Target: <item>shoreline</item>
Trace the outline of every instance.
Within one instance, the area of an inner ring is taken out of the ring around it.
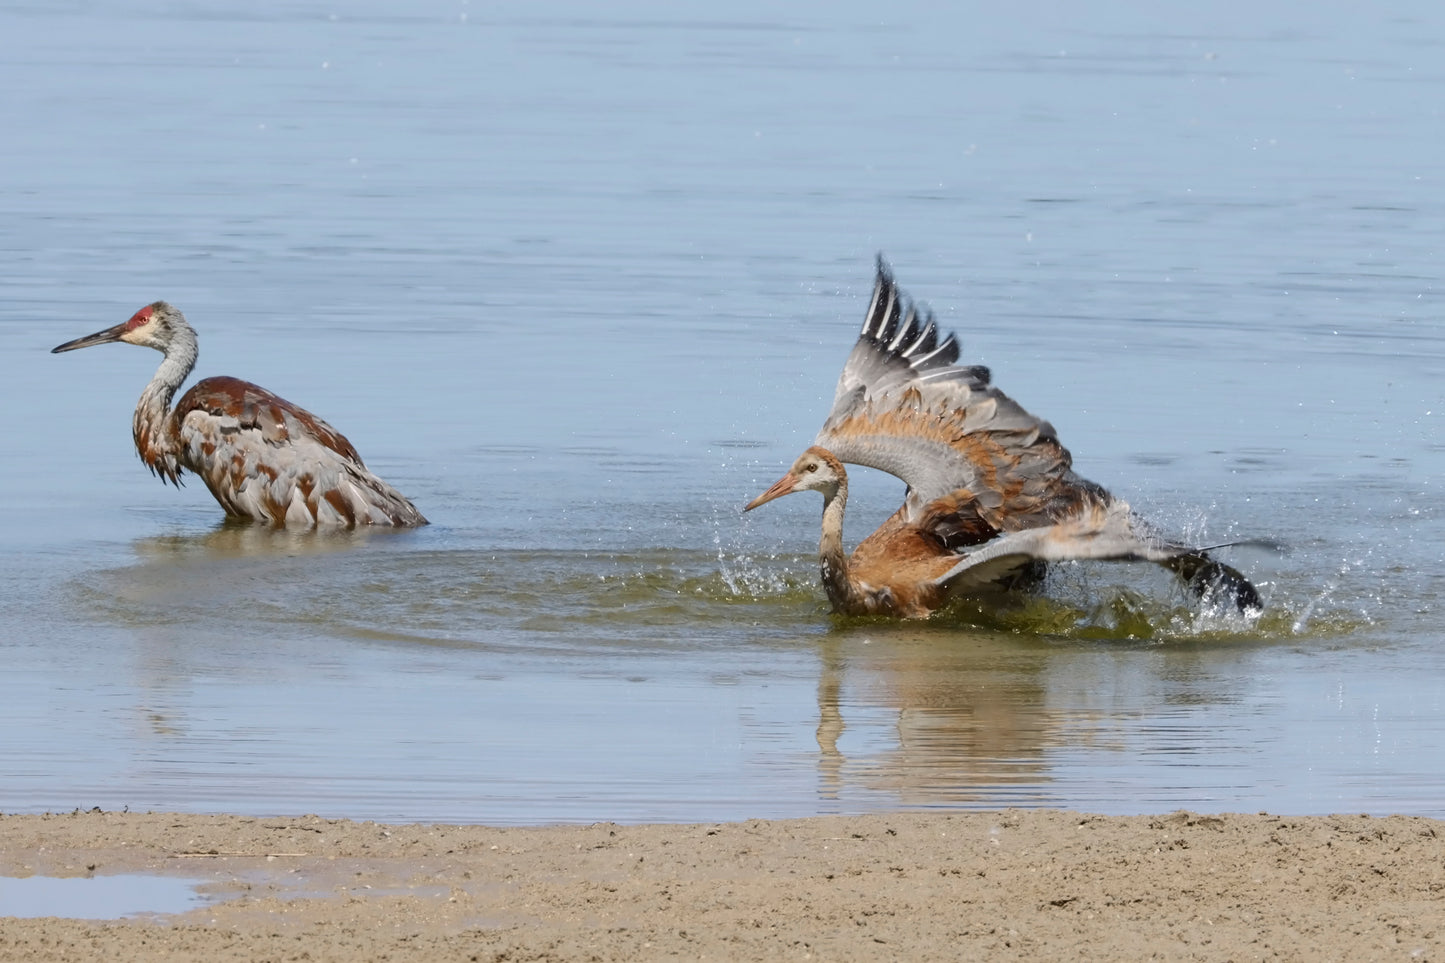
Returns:
[[[0,816],[0,876],[80,876],[137,873],[193,879],[210,903],[176,916],[115,921],[0,918],[0,960],[349,960],[957,959],[1445,959],[1445,822],[1424,817],[1217,815],[1096,816],[1058,809],[930,813],[913,812],[706,824],[568,825],[529,828],[359,822],[323,818],[91,812]]]

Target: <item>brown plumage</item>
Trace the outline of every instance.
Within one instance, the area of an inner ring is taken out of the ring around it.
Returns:
[[[851,558],[845,553],[842,536],[842,522],[848,494],[847,477],[842,464],[830,451],[814,446],[803,452],[786,475],[743,509],[748,511],[783,495],[809,490],[822,492],[825,501],[819,554],[824,587],[836,613],[851,615],[887,614],[908,617],[924,617],[945,601],[947,592],[937,582],[959,559],[932,528],[907,522],[902,508],[857,547]]]
[[[427,522],[407,498],[369,471],[348,439],[319,417],[254,384],[230,377],[211,377],[196,383],[172,409],[169,402],[194,367],[198,353],[196,334],[179,310],[161,300],[138,310],[127,322],[53,348],[55,353],[116,341],[155,348],[165,356],[153,379],[143,392],[133,418],[134,441],[140,458],[153,473],[179,487],[183,471],[197,473],[228,515],[291,527],[376,525],[417,526]]]
[[[954,336],[940,337],[931,315],[923,319],[897,288],[881,257],[874,292],[859,338],[840,376],[833,407],[813,446],[802,454],[786,475],[746,507],[747,511],[781,496],[801,491],[818,491],[825,496],[820,558],[825,589],[837,613],[923,617],[955,596],[1014,579],[1050,561],[1085,558],[1153,561],[1175,571],[1197,595],[1225,595],[1241,612],[1260,608],[1258,592],[1240,573],[1197,550],[1160,539],[1117,498],[1073,472],[1071,457],[1048,422],[1035,417],[991,384],[988,368],[956,365],[960,351]],[[891,472],[909,485],[903,505],[849,556],[843,550],[842,523],[848,488],[844,461]]]

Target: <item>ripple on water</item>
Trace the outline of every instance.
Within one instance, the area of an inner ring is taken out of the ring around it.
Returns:
[[[261,530],[223,528],[202,539],[158,538],[142,545],[137,563],[78,580],[75,591],[100,617],[125,625],[275,625],[298,631],[395,643],[549,648],[559,644],[678,646],[733,642],[867,620],[829,618],[812,556],[667,549],[614,552],[411,548],[407,542],[350,533],[311,539]],[[1141,642],[1265,642],[1337,635],[1357,630],[1368,618],[1334,605],[1335,581],[1298,594],[1267,583],[1265,612],[1243,616],[1228,607],[1196,602],[1169,574],[1146,565],[1069,563],[1054,565],[1040,591],[959,600],[933,617],[932,624],[1065,639]]]

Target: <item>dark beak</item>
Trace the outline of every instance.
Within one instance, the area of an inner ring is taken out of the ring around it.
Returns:
[[[52,349],[52,353],[59,353],[95,345],[119,341],[126,330],[126,322],[112,327],[62,344]]]
[[[799,480],[791,471],[781,478],[744,508],[744,512],[749,511],[759,506],[775,499],[794,492]]]

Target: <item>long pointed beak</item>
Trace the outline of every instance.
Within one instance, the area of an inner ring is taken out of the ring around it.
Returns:
[[[746,506],[743,511],[749,511],[761,505],[791,493],[795,492],[799,479],[790,471]]]
[[[52,349],[52,353],[59,353],[95,345],[119,341],[126,332],[126,323],[122,323],[112,327],[62,344]]]

